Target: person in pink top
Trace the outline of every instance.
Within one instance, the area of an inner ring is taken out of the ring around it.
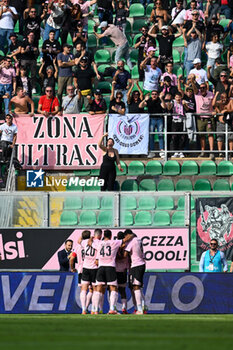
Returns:
[[[214,96],[212,92],[207,90],[207,84],[205,83],[201,83],[200,86],[200,92],[197,92],[199,93],[195,95],[196,106],[196,110],[197,114],[203,114],[199,116],[197,116],[197,128],[198,132],[211,132],[215,131],[215,125],[214,118],[210,115],[205,115],[204,113],[212,114],[213,110],[212,104],[213,98]],[[201,152],[200,157],[205,157],[206,138],[206,134],[202,134],[201,136],[200,134]],[[214,138],[213,134],[209,134],[208,137],[210,149],[212,152],[214,148]],[[211,160],[215,160],[214,153],[211,152],[210,155]]]
[[[5,115],[9,113],[9,103],[13,92],[14,95],[16,92],[16,74],[15,70],[12,66],[12,62],[10,57],[6,57],[1,61],[0,66],[0,96],[9,95],[9,98],[4,98],[5,111]]]
[[[103,291],[103,286],[109,285],[110,290],[110,307],[109,314],[117,314],[116,307],[118,296],[117,280],[116,269],[116,258],[119,248],[122,247],[125,242],[130,240],[132,237],[125,238],[122,240],[112,240],[112,232],[109,230],[104,230],[104,238],[98,245],[94,240],[90,243],[92,247],[97,249],[98,265],[99,266],[96,278],[97,288],[97,305],[99,305],[100,298]]]
[[[197,10],[197,2],[194,0],[192,0],[190,4],[190,9],[186,10],[186,12],[184,18],[185,21],[192,20],[192,11]],[[199,14],[199,18],[197,19],[202,20],[204,21],[205,19],[204,14],[202,10],[198,9]]]
[[[96,277],[98,266],[96,263],[97,255],[97,248],[101,238],[102,234],[102,229],[97,229],[94,231],[93,246],[88,245],[91,233],[90,230],[88,236],[84,240],[80,239],[80,243],[84,251],[83,272],[82,270],[81,288],[80,299],[82,307],[82,314],[87,314],[87,291],[90,285],[93,289],[92,306],[92,315],[98,310],[98,306],[96,300]]]
[[[122,307],[122,312],[123,314],[127,314],[127,299],[126,295],[127,275],[127,271],[129,267],[129,257],[124,257],[124,253],[123,249],[119,249],[116,259],[116,270],[118,287],[119,293],[121,297]],[[120,231],[119,231],[117,235],[117,239],[124,239],[125,237],[124,232]]]
[[[135,296],[137,308],[137,310],[136,314],[143,314],[143,298],[142,294],[141,289],[143,286],[143,279],[145,271],[145,262],[143,250],[143,246],[141,241],[134,233],[134,236],[125,249],[124,257],[125,256],[126,258],[129,254],[131,260],[130,277],[130,282],[132,285]],[[126,234],[125,239],[132,236],[131,231],[132,230],[126,230],[125,233]]]
[[[173,73],[173,64],[172,62],[168,62],[166,65],[166,72],[164,73],[163,74],[160,79],[160,84],[162,81],[162,83],[164,82],[164,78],[167,76],[169,76],[171,79],[171,85],[173,86],[177,86],[177,75]]]

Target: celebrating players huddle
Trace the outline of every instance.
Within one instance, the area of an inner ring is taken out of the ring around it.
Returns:
[[[129,268],[129,285],[131,292],[136,314],[143,314],[143,306],[144,298],[142,290],[143,284],[143,278],[145,270],[145,263],[142,244],[141,240],[128,228],[123,232],[118,232],[117,239],[112,239],[112,233],[109,229],[104,230],[103,237],[101,228],[94,231],[94,237],[91,237],[91,232],[87,230],[83,231],[78,243],[76,251],[72,253],[70,260],[70,268],[72,272],[78,271],[79,279],[79,285],[81,288],[80,298],[82,307],[82,314],[87,314],[90,303],[92,303],[92,307],[91,314],[96,314],[103,313],[104,294],[107,287],[110,294],[109,301],[110,305],[109,314],[117,314],[116,306],[119,292],[121,296],[122,310],[122,314],[127,314],[127,302],[126,295],[127,273]],[[74,269],[76,260],[78,265],[78,270]]]

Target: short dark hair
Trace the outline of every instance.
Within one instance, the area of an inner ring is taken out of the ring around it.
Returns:
[[[104,238],[106,238],[111,239],[112,235],[112,234],[111,230],[106,229],[105,231],[104,229]]]
[[[16,93],[17,93],[21,90],[23,90],[23,87],[19,86],[18,88],[17,86]]]
[[[54,34],[56,33],[55,30],[54,31],[53,29],[49,31],[49,35],[52,31]]]
[[[218,246],[218,240],[214,238],[212,240],[211,238],[210,244],[213,240],[214,241],[217,243]]]
[[[88,230],[84,230],[82,233],[82,238],[83,240],[88,239],[90,238],[91,234],[92,233]]]
[[[125,235],[123,231],[119,231],[117,234],[117,239],[120,240],[124,239],[125,237]]]
[[[102,235],[102,230],[99,228],[98,228],[94,230],[94,235]]]
[[[68,238],[65,242],[65,246],[68,242],[71,242],[73,245],[73,240],[69,239]]]

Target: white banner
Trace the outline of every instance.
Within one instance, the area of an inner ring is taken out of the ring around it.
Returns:
[[[149,114],[125,114],[127,115],[110,114],[108,124],[108,137],[113,138],[115,143],[114,147],[118,150],[119,154],[148,154],[149,129]]]

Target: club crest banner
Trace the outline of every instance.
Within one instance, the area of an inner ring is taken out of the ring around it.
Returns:
[[[51,169],[62,170],[82,168],[99,168],[102,161],[102,152],[98,146],[98,142],[103,134],[104,123],[105,115],[67,115],[51,117],[47,118],[41,115],[36,115],[33,117],[23,117],[15,118],[14,121],[18,129],[16,150],[18,158],[24,169],[42,169],[47,170]]]
[[[196,211],[197,243],[197,260],[200,260],[201,254],[205,251],[209,249],[209,244],[212,239],[216,239],[219,245],[219,249],[225,253],[227,259],[230,260],[232,256],[233,252],[233,198],[226,197],[220,198],[215,198],[212,197],[208,198],[200,198],[196,200]]]
[[[127,115],[110,114],[109,117],[108,127],[108,131],[109,137],[113,138],[115,143],[114,147],[118,150],[119,154],[148,154],[149,129],[149,114],[125,114]]]

